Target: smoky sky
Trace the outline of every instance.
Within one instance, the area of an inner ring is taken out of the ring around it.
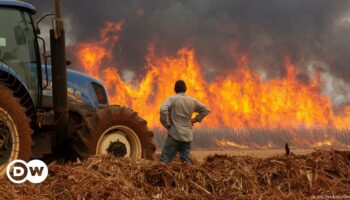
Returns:
[[[122,70],[127,69],[142,75],[148,46],[152,42],[155,47],[157,55],[174,55],[178,49],[186,45],[190,46],[195,49],[200,64],[206,69],[204,74],[206,78],[214,77],[219,74],[226,73],[227,69],[236,67],[235,57],[231,56],[238,52],[248,53],[252,67],[258,69],[265,69],[269,78],[285,74],[282,62],[285,56],[289,56],[293,62],[298,63],[303,67],[308,63],[316,63],[327,68],[331,74],[346,81],[350,81],[350,8],[350,1],[346,0],[102,0],[98,1],[88,0],[81,1],[73,0],[62,0],[64,12],[71,24],[71,30],[67,33],[69,37],[73,37],[76,43],[98,39],[99,31],[106,21],[116,21],[125,20],[121,38],[114,50],[117,64]],[[37,17],[53,10],[53,0],[31,0],[27,2],[34,4],[38,11]]]

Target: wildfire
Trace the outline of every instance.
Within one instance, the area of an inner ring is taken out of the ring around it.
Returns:
[[[241,149],[249,149],[249,147],[245,145],[238,144],[233,141],[221,140],[219,140],[215,143],[219,146],[230,147]]]
[[[312,146],[312,147],[317,148],[323,147],[326,146],[330,146],[334,143],[333,142],[332,140],[325,140],[317,142],[313,145]]]
[[[76,46],[76,54],[84,72],[97,78],[105,84],[109,93],[111,103],[128,106],[139,112],[147,121],[151,128],[159,127],[159,107],[164,100],[173,94],[173,85],[176,80],[181,79],[185,80],[188,86],[188,94],[200,100],[211,109],[211,113],[201,126],[212,127],[247,128],[311,128],[315,127],[350,128],[350,107],[346,108],[342,116],[338,116],[333,113],[331,99],[320,93],[321,78],[321,72],[316,72],[308,83],[302,82],[297,79],[298,67],[285,57],[284,66],[287,72],[286,76],[268,81],[264,81],[259,74],[249,68],[249,58],[247,54],[240,54],[236,57],[239,66],[229,72],[223,77],[217,77],[214,81],[208,82],[203,77],[202,68],[196,59],[195,52],[190,48],[181,48],[176,55],[156,57],[152,45],[149,48],[146,67],[147,73],[142,77],[130,83],[124,81],[121,77],[112,54],[112,50],[119,39],[119,35],[124,22],[117,23],[109,22],[101,31],[99,40],[82,43]],[[237,144],[225,142],[226,145]]]

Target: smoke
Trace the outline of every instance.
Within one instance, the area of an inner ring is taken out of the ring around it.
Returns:
[[[205,69],[205,78],[210,79],[226,72],[228,68],[235,68],[234,58],[238,52],[248,52],[250,59],[250,66],[262,72],[267,80],[284,74],[283,60],[286,56],[290,56],[291,60],[303,67],[301,73],[308,73],[307,64],[311,62],[318,62],[319,66],[328,72],[332,80],[326,83],[332,83],[339,79],[342,85],[350,83],[350,70],[348,66],[350,62],[350,1],[346,0],[251,0],[180,0],[176,1],[166,0],[113,0],[95,1],[91,0],[79,1],[63,0],[64,13],[69,20],[68,38],[71,46],[82,41],[98,38],[98,31],[106,21],[115,21],[126,20],[120,41],[116,46],[114,52],[117,61],[116,65],[121,67],[120,71],[127,70],[128,77],[142,74],[148,45],[152,42],[158,55],[165,54],[174,54],[177,50],[185,45],[189,45],[195,49],[200,63]],[[28,2],[34,4],[38,9],[39,13],[53,12],[53,1],[29,0]]]

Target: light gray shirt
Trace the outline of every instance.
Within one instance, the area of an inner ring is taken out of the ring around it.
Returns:
[[[191,119],[194,112],[198,113],[194,119],[197,122],[201,122],[202,120],[210,111],[207,107],[197,100],[183,93],[179,93],[170,97],[161,105],[160,110],[160,121],[163,126],[168,129],[168,134],[176,140],[179,141],[189,142],[193,140],[193,136]]]

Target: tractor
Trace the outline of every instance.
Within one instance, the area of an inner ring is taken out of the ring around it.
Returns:
[[[36,158],[49,162],[54,161],[74,161],[78,159],[85,159],[93,155],[112,155],[118,157],[126,157],[151,159],[155,149],[153,142],[153,134],[147,126],[147,122],[131,109],[120,105],[109,105],[107,90],[101,82],[82,73],[66,68],[70,63],[66,59],[65,32],[60,0],[55,0],[55,14],[44,16],[41,20],[46,17],[51,17],[52,26],[50,30],[50,51],[46,51],[46,41],[41,37],[38,23],[34,23],[33,16],[36,12],[35,7],[25,2],[12,0],[0,0],[0,151],[0,176],[4,175],[8,164],[12,161],[18,159],[26,161]]]

